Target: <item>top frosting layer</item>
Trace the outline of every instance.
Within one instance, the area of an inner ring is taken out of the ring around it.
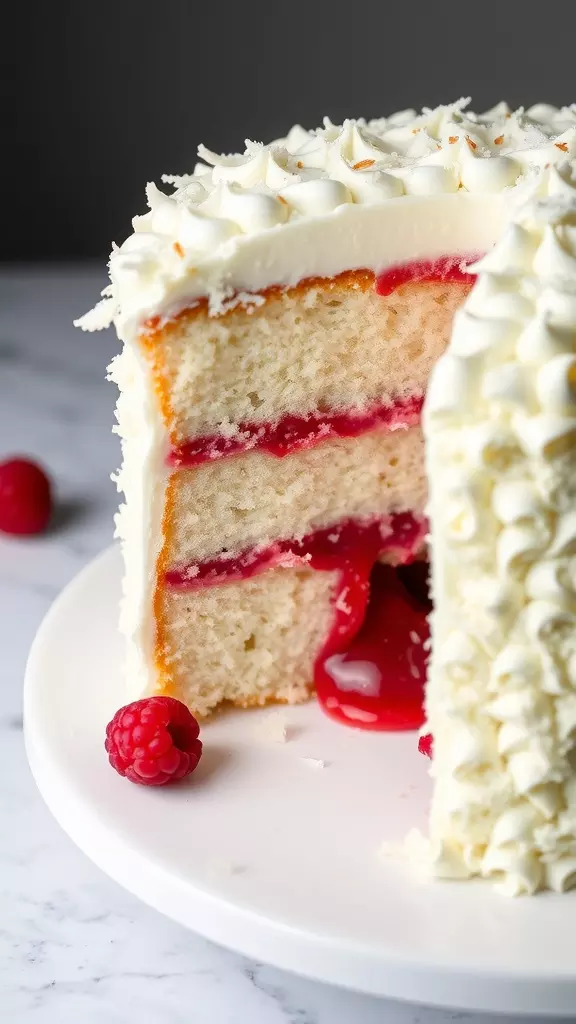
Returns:
[[[538,169],[567,156],[576,156],[576,106],[559,109],[544,104],[512,112],[504,102],[481,116],[466,109],[468,100],[416,113],[410,110],[375,120],[348,120],[338,127],[325,118],[324,127],[308,132],[296,125],[286,137],[266,145],[247,141],[244,155],[219,155],[199,146],[200,163],[191,175],[163,175],[164,182],[175,187],[170,195],[149,183],[146,190],[149,212],[133,219],[133,232],[120,247],[114,246],[110,261],[111,283],[97,307],[77,323],[89,331],[136,316],[146,316],[171,296],[214,296],[217,306],[238,287],[243,275],[227,272],[244,248],[251,263],[260,255],[246,245],[247,240],[319,218],[338,217],[351,206],[380,204],[403,197],[442,196],[462,192],[485,195],[501,194]],[[266,275],[264,254],[262,286],[272,283]]]

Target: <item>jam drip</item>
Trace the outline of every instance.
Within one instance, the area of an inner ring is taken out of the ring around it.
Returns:
[[[421,580],[427,569],[425,563],[418,563],[397,569],[377,562],[373,567],[366,584],[367,604],[362,624],[353,636],[340,637],[335,627],[315,665],[315,685],[320,704],[330,716],[345,724],[370,730],[393,731],[419,729],[424,721],[424,688],[428,655],[429,632],[427,618],[430,608],[426,589]]]
[[[306,416],[286,415],[276,424],[240,424],[235,435],[227,437],[217,434],[207,435],[186,442],[172,449],[168,457],[168,465],[175,468],[185,468],[255,449],[266,452],[280,458],[312,447],[322,441],[337,438],[352,438],[380,427],[391,429],[415,425],[419,421],[424,398],[415,396],[389,404],[376,406],[364,411],[323,413],[317,412]]]
[[[410,563],[422,547],[426,531],[426,523],[410,513],[400,513],[370,522],[347,520],[335,526],[317,530],[298,541],[285,540],[260,550],[249,550],[234,558],[225,557],[166,571],[165,582],[169,587],[190,590],[246,579],[277,566],[293,567],[304,564],[315,570],[338,572],[332,628],[315,663],[314,680],[320,704],[330,716],[357,727],[382,730],[417,729],[423,724],[423,701],[428,635],[426,616],[429,610],[422,563],[405,564],[396,570],[377,561],[384,552],[399,563]]]

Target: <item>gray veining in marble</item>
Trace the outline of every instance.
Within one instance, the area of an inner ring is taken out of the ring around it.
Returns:
[[[215,947],[144,906],[97,870],[62,833],[42,803],[28,772],[22,743],[21,684],[26,655],[35,630],[54,596],[91,557],[111,541],[116,492],[108,477],[116,467],[118,448],[111,431],[114,388],[105,382],[105,367],[117,348],[112,333],[84,335],[72,329],[71,320],[91,305],[105,281],[102,274],[90,269],[4,270],[0,275],[0,456],[15,452],[31,453],[46,463],[58,487],[59,514],[54,528],[44,538],[27,540],[0,539],[0,931],[0,1020],[9,1024],[382,1024],[440,1024],[460,1020],[480,1024],[480,1017],[384,1002],[304,981]]]

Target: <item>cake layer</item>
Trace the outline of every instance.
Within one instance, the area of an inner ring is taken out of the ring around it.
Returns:
[[[365,410],[374,404],[422,397],[432,366],[445,347],[454,311],[462,302],[472,282],[435,281],[403,283],[389,294],[377,294],[377,277],[370,271],[347,272],[336,278],[309,280],[292,289],[271,288],[246,307],[240,305],[219,316],[209,316],[206,302],[185,310],[163,326],[153,325],[139,337],[152,366],[162,414],[174,445],[215,434],[236,440],[247,427],[276,423],[284,416]]]
[[[160,561],[164,568],[193,564],[221,554],[229,556],[255,545],[263,547],[285,537],[301,538],[313,530],[350,518],[371,519],[406,510],[422,515],[426,499],[421,429],[414,427],[392,431],[380,429],[356,438],[337,439],[280,460],[266,453],[252,452],[173,473],[168,484],[164,522],[164,545]]]
[[[315,660],[330,630],[333,617],[333,596],[338,580],[339,572],[316,572],[303,566],[298,568],[278,568],[244,581],[190,592],[165,587],[158,590],[156,602],[159,660],[157,677],[168,692],[183,700],[201,717],[226,700],[245,707],[274,701],[294,703],[307,699],[312,688]]]

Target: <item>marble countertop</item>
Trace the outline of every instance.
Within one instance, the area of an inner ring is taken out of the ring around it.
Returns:
[[[73,329],[71,320],[92,305],[106,280],[94,268],[31,268],[0,271],[0,457],[20,451],[44,461],[58,488],[58,512],[53,529],[43,538],[20,540],[0,537],[0,852],[0,1000],[5,1024],[291,1024],[443,1024],[458,1020],[481,1024],[477,1016],[392,1003],[334,989],[288,975],[212,945],[141,904],[92,865],[59,828],[40,799],[27,767],[22,738],[21,693],[26,656],[35,631],[53,598],[86,562],[110,542],[117,494],[109,478],[118,461],[118,444],[111,431],[115,389],[105,381],[105,368],[118,346],[112,331],[87,336]]]

